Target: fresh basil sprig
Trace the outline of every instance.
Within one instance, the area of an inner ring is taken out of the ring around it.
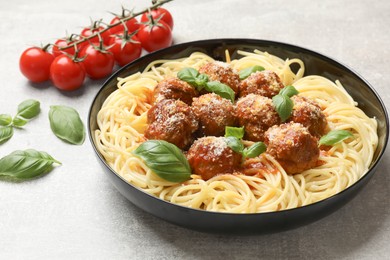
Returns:
[[[265,69],[264,67],[257,65],[253,66],[252,66],[244,69],[239,72],[239,76],[241,80],[243,80],[250,76],[253,73],[259,71],[264,71]]]
[[[161,178],[171,182],[182,182],[190,179],[191,171],[190,166],[186,157],[180,149],[175,145],[170,143],[163,140],[148,140],[143,143],[133,151],[133,154],[143,159],[148,167]]]
[[[20,128],[27,124],[27,122],[37,116],[40,112],[40,102],[32,99],[28,99],[19,104],[18,107],[17,113],[12,119],[12,116],[8,114],[0,114],[0,144],[2,144],[9,140],[13,135],[13,127]]]
[[[15,116],[12,120],[12,126],[19,128],[20,128],[27,124],[28,121],[25,119],[21,117],[16,116],[16,118]]]
[[[243,150],[243,156],[246,158],[253,158],[265,152],[267,147],[266,146],[263,142],[257,142],[248,147]]]
[[[330,146],[338,143],[353,136],[354,135],[350,132],[346,130],[333,130],[328,133],[320,138],[319,143],[321,145],[326,145]]]
[[[226,127],[225,128],[225,141],[226,143],[233,151],[238,153],[242,155],[242,159],[243,161],[247,158],[253,158],[260,155],[261,154],[266,151],[266,145],[262,142],[257,142],[253,144],[249,147],[244,147],[244,146],[241,140],[244,135],[245,131],[244,132],[244,127],[232,127],[228,126]]]
[[[11,126],[4,126],[6,127],[1,127],[0,130],[0,144],[2,144],[9,140],[13,135],[13,127]]]
[[[84,143],[85,137],[85,130],[84,125],[77,111],[71,107],[63,106],[50,106],[49,116],[50,126],[53,132],[56,136],[62,140],[71,144],[80,145]]]
[[[225,129],[225,137],[227,137],[231,136],[236,137],[240,139],[242,139],[244,136],[245,132],[244,127],[236,127],[226,126]]]
[[[0,114],[0,126],[8,126],[12,124],[12,116],[7,114]]]
[[[202,90],[206,85],[206,84],[209,80],[208,76],[206,74],[202,74],[197,71],[196,69],[192,68],[184,68],[177,73],[177,77],[182,80],[190,84],[195,87],[198,91]]]
[[[243,154],[243,151],[245,148],[241,140],[238,138],[234,136],[227,136],[226,138],[225,136],[225,141],[228,146],[235,152],[241,154]]]
[[[282,90],[278,94],[271,98],[276,111],[281,119],[282,122],[284,122],[291,116],[293,109],[294,104],[290,97],[299,93],[293,86],[287,86],[287,87],[280,89]]]
[[[194,87],[199,91],[204,89],[209,92],[212,92],[224,98],[229,99],[233,103],[235,99],[235,93],[229,86],[218,81],[209,81],[209,77],[205,74],[199,73],[196,69],[192,68],[184,68],[177,73],[177,77],[182,80],[188,83]]]
[[[37,116],[40,112],[40,102],[36,100],[30,99],[24,101],[18,105],[18,111],[16,117],[20,117],[26,119],[31,119]]]
[[[233,104],[234,103],[235,97],[235,92],[228,86],[227,85],[217,81],[210,81],[206,83],[205,90],[209,91],[207,92],[212,92],[222,97],[223,98],[230,100]]]
[[[50,172],[53,168],[53,164],[61,164],[61,163],[45,152],[30,149],[22,151],[15,151],[8,155],[0,159],[0,176],[7,176],[16,179],[24,180],[33,178],[46,173]]]
[[[289,85],[291,86],[287,86],[281,89],[279,93],[281,95],[285,95],[291,98],[293,96],[299,94],[298,90],[293,86]]]

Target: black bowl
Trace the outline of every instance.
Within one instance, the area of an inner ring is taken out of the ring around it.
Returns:
[[[366,185],[373,175],[386,148],[389,134],[389,125],[387,113],[383,103],[378,95],[369,83],[349,68],[330,58],[310,50],[287,44],[269,41],[249,39],[213,39],[179,44],[147,55],[129,64],[116,72],[105,82],[92,103],[89,114],[88,131],[91,143],[107,176],[118,190],[129,200],[140,208],[171,223],[200,231],[222,233],[256,234],[277,232],[298,227],[315,221],[333,212],[348,202]],[[267,213],[237,214],[211,212],[188,208],[167,202],[148,194],[128,183],[111,168],[107,164],[95,145],[93,132],[97,129],[96,116],[106,98],[116,89],[117,77],[123,77],[142,70],[151,62],[158,59],[173,59],[187,56],[195,51],[201,51],[218,60],[224,60],[226,48],[230,52],[232,60],[238,57],[237,50],[253,51],[255,49],[266,51],[283,59],[288,58],[300,58],[305,64],[305,75],[321,75],[333,81],[340,80],[351,96],[359,103],[359,107],[369,116],[377,118],[378,124],[379,145],[374,155],[373,161],[367,174],[347,189],[329,198],[313,204],[293,209]]]

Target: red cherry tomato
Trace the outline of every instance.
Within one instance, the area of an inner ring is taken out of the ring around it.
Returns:
[[[140,25],[135,17],[131,19],[126,21],[125,24],[127,28],[129,33],[132,32],[133,32],[139,29]],[[112,35],[118,34],[124,32],[124,28],[123,24],[120,24],[109,29],[109,34]],[[121,18],[117,16],[111,20],[110,25],[114,24],[119,22]]]
[[[154,51],[170,46],[172,43],[172,33],[170,28],[165,22],[160,20],[157,25],[142,24],[137,34],[142,46],[146,51],[150,52]]]
[[[114,57],[112,53],[97,50],[95,46],[89,45],[82,49],[80,53],[80,57],[86,57],[82,62],[84,64],[85,70],[88,76],[92,79],[100,79],[106,77],[111,74],[115,63]]]
[[[173,17],[169,11],[161,7],[153,10],[151,10],[150,14],[152,15],[153,19],[157,19],[161,17],[161,20],[159,21],[163,21],[167,23],[171,29],[172,31],[174,24]],[[141,18],[141,22],[148,22],[149,18],[148,17],[149,12],[145,13],[144,13]]]
[[[113,47],[110,48],[110,52],[112,52],[117,63],[121,67],[134,60],[140,57],[142,51],[142,47],[140,42],[139,42],[137,37],[135,35],[131,37],[131,40],[127,40],[123,38],[123,33],[118,36],[112,37],[112,38],[109,45]]]
[[[60,50],[60,48],[66,47],[73,43],[72,41],[68,41],[67,39],[58,39],[55,43],[52,49],[52,52],[55,57],[56,57],[64,53],[64,52],[69,54],[69,55],[73,56],[75,52],[75,50],[73,46],[63,50]]]
[[[69,57],[63,54],[54,59],[53,63],[51,64],[50,71],[50,76],[54,84],[58,89],[66,91],[70,91],[75,90],[81,87],[84,81],[85,77],[85,71],[82,64],[74,61]]]
[[[20,70],[24,76],[28,79],[33,82],[42,82],[48,80],[50,76],[50,66],[54,59],[54,56],[50,53],[47,52],[45,48],[31,47],[24,51],[21,56],[19,62],[19,66]]]
[[[88,37],[92,35],[97,32],[101,31],[106,28],[102,27],[104,26],[100,26],[96,28],[93,27],[89,27],[85,28],[82,30],[80,35],[83,37]],[[107,45],[110,39],[110,33],[107,31],[104,32],[100,34],[104,44]],[[88,40],[92,43],[97,43],[99,42],[99,38],[97,35]],[[86,43],[85,45],[87,45]]]

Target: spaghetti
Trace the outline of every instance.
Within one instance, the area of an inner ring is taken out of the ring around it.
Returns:
[[[235,213],[249,213],[268,212],[294,208],[310,204],[322,200],[340,192],[354,183],[366,173],[371,162],[378,142],[376,119],[367,117],[345,90],[339,81],[333,82],[321,76],[304,76],[304,63],[298,59],[284,59],[256,50],[252,52],[238,51],[242,58],[230,61],[230,66],[237,71],[251,66],[259,65],[278,74],[284,85],[294,85],[300,95],[316,101],[321,107],[331,130],[344,129],[353,133],[354,137],[345,142],[339,143],[327,150],[321,150],[320,157],[321,165],[298,174],[289,175],[273,157],[266,153],[256,159],[264,166],[261,170],[261,175],[250,176],[242,174],[220,174],[206,181],[197,175],[191,175],[191,179],[182,183],[171,183],[160,178],[149,169],[142,160],[134,156],[131,152],[146,140],[143,134],[147,126],[147,112],[151,107],[151,93],[158,82],[167,77],[175,76],[178,71],[187,67],[198,69],[202,65],[214,59],[198,51],[185,58],[173,60],[159,60],[151,63],[143,71],[118,80],[118,89],[107,98],[97,116],[98,129],[95,133],[96,146],[111,168],[128,182],[146,192],[167,201],[191,208],[213,211]],[[301,68],[295,73],[291,70],[290,66],[295,63]]]

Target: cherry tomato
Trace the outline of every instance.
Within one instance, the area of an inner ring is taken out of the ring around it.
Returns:
[[[146,51],[150,52],[154,51],[170,46],[172,43],[172,33],[170,28],[165,22],[160,20],[157,24],[153,25],[149,24],[142,24],[137,34],[142,46]]]
[[[88,37],[92,35],[97,32],[101,31],[105,28],[102,26],[96,27],[96,28],[92,26],[93,27],[87,27],[82,30],[80,35],[83,37]],[[102,39],[104,44],[107,45],[111,37],[110,38],[110,33],[107,31],[104,32],[100,34],[102,35],[100,35]],[[88,40],[92,43],[97,43],[99,42],[99,38],[97,35]]]
[[[68,41],[67,39],[58,39],[55,43],[52,49],[52,52],[55,57],[56,57],[64,53],[64,52],[69,54],[69,55],[73,56],[75,52],[75,50],[73,46],[69,48],[62,50],[59,49],[65,47],[66,47],[73,43],[72,41]]]
[[[54,56],[46,51],[46,48],[32,47],[24,51],[21,56],[19,62],[19,66],[20,70],[24,76],[28,79],[33,82],[42,82],[48,80],[50,76],[50,66],[54,59]]]
[[[50,67],[50,76],[54,84],[58,89],[66,91],[70,91],[75,90],[81,87],[84,81],[86,74],[82,64],[80,62],[76,62],[69,57],[63,54],[54,59],[54,60]]]
[[[128,32],[133,32],[139,29],[140,25],[135,17],[131,19],[126,21],[125,24],[128,30]],[[123,24],[120,24],[109,29],[109,34],[112,35],[118,34],[124,32],[124,28]],[[116,16],[111,20],[110,25],[117,23],[120,21],[121,17]]]
[[[161,20],[159,21],[163,21],[167,23],[171,29],[172,31],[174,24],[173,17],[169,11],[161,7],[153,10],[151,10],[150,14],[152,15],[153,19],[159,19],[161,16]],[[141,16],[141,22],[148,22],[149,18],[148,17],[149,12],[145,13]]]
[[[122,34],[117,35],[111,39],[110,43],[111,49],[110,47],[110,52],[112,52],[114,56],[115,60],[118,64],[121,67],[134,60],[140,57],[142,51],[142,47],[140,42],[139,42],[137,37],[135,35],[133,36],[129,39],[125,39],[122,32]]]
[[[113,54],[109,52],[98,50],[95,46],[89,45],[82,49],[80,53],[80,57],[85,57],[82,63],[84,64],[85,70],[88,76],[92,79],[100,79],[106,77],[111,74],[115,63],[115,60]]]

